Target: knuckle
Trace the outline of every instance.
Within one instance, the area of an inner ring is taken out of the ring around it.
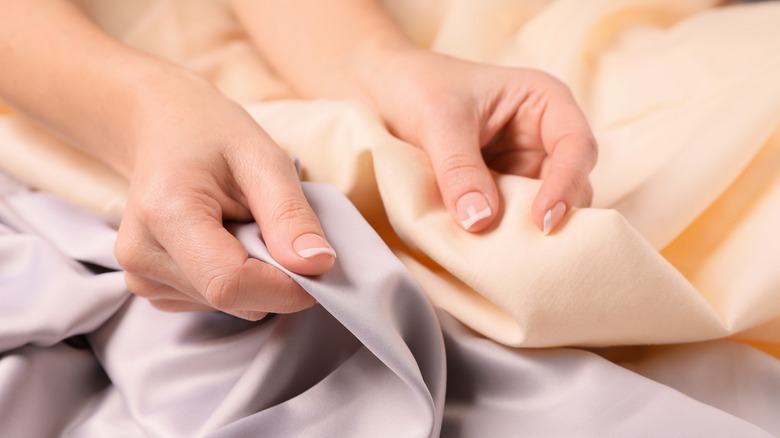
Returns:
[[[257,309],[257,311],[272,311],[275,313],[291,313],[302,310],[310,306],[307,299],[309,297],[297,283],[284,272],[270,265],[264,265],[263,274],[268,290],[274,297],[267,302],[267,308],[261,309]],[[312,297],[309,301],[314,302]]]
[[[134,235],[119,231],[114,247],[114,253],[117,260],[121,267],[126,271],[132,273],[136,273],[143,272],[147,266],[145,254],[148,254],[147,246],[143,240]]]
[[[203,295],[207,302],[213,307],[220,310],[232,309],[236,304],[238,300],[238,287],[240,267],[235,266],[231,266],[222,269],[222,270],[211,275],[206,281]]]
[[[147,285],[137,277],[126,273],[125,276],[125,283],[128,289],[132,294],[142,298],[149,299],[155,296],[155,289]]]
[[[566,154],[570,157],[579,155],[572,155],[577,152],[580,144],[580,135],[578,132],[571,130],[566,131],[556,138],[555,138],[553,143],[552,148],[553,153],[560,150],[565,150]]]
[[[279,283],[283,285],[277,293],[280,297],[277,313],[291,313],[299,311],[309,307],[309,300],[307,300],[307,296],[298,285],[283,273],[280,270],[278,276],[280,276]]]
[[[132,211],[140,223],[145,225],[152,231],[159,231],[176,225],[192,216],[192,213],[199,211],[212,212],[219,209],[218,205],[213,197],[206,188],[185,186],[179,182],[170,182],[166,180],[152,183],[148,188],[133,198]]]
[[[159,217],[160,213],[167,212],[170,207],[170,199],[166,199],[165,195],[162,195],[163,191],[159,189],[152,188],[142,191],[133,197],[131,206],[133,212],[143,224],[153,222]]]
[[[540,84],[547,88],[551,88],[560,91],[564,91],[568,92],[569,88],[564,82],[555,76],[545,71],[533,68],[527,68],[520,70],[523,76],[524,82],[531,84]]]
[[[445,158],[440,164],[440,178],[442,183],[450,187],[456,187],[461,186],[469,182],[480,169],[479,165],[471,158],[463,154],[454,154]]]
[[[291,197],[283,200],[277,205],[273,212],[272,217],[273,222],[278,224],[285,223],[293,223],[297,225],[304,224],[310,225],[317,224],[317,221],[307,202],[301,198]]]
[[[190,202],[180,197],[172,197],[164,200],[156,196],[149,196],[142,201],[137,209],[138,216],[142,223],[147,224],[151,230],[157,230],[170,224],[175,223],[180,219],[182,214],[185,210],[185,204]]]
[[[552,90],[562,95],[568,97],[572,97],[571,90],[569,86],[559,78],[549,73],[539,70],[535,70],[533,74],[537,77],[534,79],[540,83],[547,84]]]

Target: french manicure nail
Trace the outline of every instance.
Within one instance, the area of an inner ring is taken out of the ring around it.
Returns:
[[[294,240],[293,247],[299,256],[308,259],[323,254],[327,254],[335,258],[336,254],[332,247],[328,243],[325,239],[318,235],[313,233],[308,233],[300,236]]]
[[[559,201],[545,214],[543,224],[543,231],[544,235],[548,235],[560,222],[565,214],[566,210],[566,205],[561,201]]]
[[[481,192],[471,192],[462,195],[456,204],[456,212],[462,226],[467,231],[476,224],[492,215],[492,211],[486,198]]]

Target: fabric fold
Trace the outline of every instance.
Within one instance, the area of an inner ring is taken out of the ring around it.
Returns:
[[[220,313],[164,313],[138,297],[113,297],[119,309],[101,302],[112,287],[94,282],[85,283],[82,297],[73,289],[63,291],[37,272],[57,273],[56,266],[100,266],[72,258],[83,244],[94,250],[86,259],[110,261],[111,245],[100,232],[80,235],[83,241],[62,238],[65,230],[94,227],[100,218],[48,195],[19,189],[4,190],[0,221],[9,231],[0,235],[0,242],[7,250],[6,260],[18,260],[18,276],[0,269],[0,285],[17,276],[28,278],[29,291],[4,297],[9,304],[38,303],[55,292],[78,299],[78,304],[36,322],[38,329],[52,334],[51,344],[36,343],[34,330],[10,334],[16,339],[0,351],[0,420],[9,435],[40,436],[186,436],[461,436],[574,435],[601,436],[686,435],[764,437],[780,432],[774,413],[728,402],[735,397],[770,406],[779,403],[777,360],[748,347],[726,342],[633,351],[611,350],[592,352],[574,349],[511,349],[477,335],[442,310],[435,314],[420,288],[350,203],[330,186],[305,184],[305,192],[340,256],[334,271],[317,278],[294,276],[321,304],[303,312],[251,322]],[[272,263],[253,224],[237,226],[233,230],[253,255]],[[99,312],[104,321],[96,327],[81,326],[85,336],[71,337],[63,322],[95,313],[95,307],[114,310]],[[26,246],[20,235],[46,242],[40,251],[52,254],[47,258],[25,258]],[[747,384],[751,379],[713,388],[712,382],[750,375],[761,379],[761,384]],[[23,217],[35,217],[35,227],[10,229],[7,224]],[[699,361],[708,358],[722,364],[700,378]],[[44,407],[46,418],[28,413]],[[106,276],[98,271],[83,275]]]
[[[137,47],[196,70],[244,106],[286,151],[300,160],[305,180],[331,183],[351,200],[391,249],[406,263],[431,299],[474,329],[510,346],[531,346],[647,344],[713,339],[733,335],[765,344],[780,344],[780,332],[773,331],[780,301],[774,222],[777,215],[777,134],[780,129],[780,65],[777,61],[780,3],[721,7],[711,0],[684,3],[663,0],[601,1],[588,5],[566,0],[546,4],[533,1],[468,3],[460,1],[417,5],[405,1],[391,5],[392,12],[420,44],[446,53],[500,65],[534,67],[551,72],[569,85],[589,118],[600,147],[600,161],[592,175],[595,208],[573,212],[560,232],[545,240],[531,228],[528,213],[536,183],[512,176],[495,175],[503,198],[502,225],[475,238],[455,229],[448,219],[425,156],[418,149],[391,136],[377,117],[355,103],[333,101],[257,100],[293,97],[257,57],[237,48],[250,45],[222,3],[169,1],[137,6],[133,24],[115,20],[110,9],[84,1],[84,6],[114,34]],[[105,212],[121,214],[127,184],[110,171],[19,121],[18,116],[3,114],[0,123],[0,166],[29,182]],[[502,17],[493,29],[476,18]],[[153,38],[163,38],[167,44],[152,45]],[[202,27],[192,26],[193,20],[206,20]]]

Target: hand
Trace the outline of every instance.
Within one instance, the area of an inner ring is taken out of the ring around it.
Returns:
[[[532,207],[532,219],[546,234],[559,226],[567,210],[590,204],[591,192],[588,176],[596,161],[596,144],[585,119],[567,88],[549,75],[528,69],[514,69],[478,64],[443,56],[417,48],[379,1],[369,0],[342,0],[338,2],[323,2],[311,0],[266,1],[232,0],[233,8],[259,50],[279,75],[303,97],[350,98],[361,100],[376,109],[396,136],[425,150],[430,158],[444,203],[458,222],[469,231],[485,230],[497,218],[499,197],[488,169],[542,179],[543,183]],[[315,38],[300,38],[300,29],[305,29]]]
[[[532,217],[537,226],[546,234],[558,228],[568,209],[590,205],[592,192],[588,177],[597,160],[597,146],[586,120],[566,86],[551,76],[535,70],[491,66],[464,61],[413,48],[382,57],[364,78],[365,96],[383,117],[391,131],[400,138],[425,150],[430,158],[444,203],[464,229],[474,232],[484,230],[495,220],[499,202],[497,189],[487,167],[499,172],[541,179],[543,183],[532,205]]]
[[[272,256],[286,268],[303,275],[316,275],[327,271],[334,263],[335,253],[327,242],[317,219],[304,197],[292,162],[240,106],[228,100],[209,84],[193,76],[179,74],[147,81],[149,90],[138,97],[134,118],[128,131],[127,149],[132,150],[131,182],[128,203],[120,228],[115,250],[119,262],[126,270],[128,288],[137,295],[148,298],[155,307],[171,311],[203,311],[217,309],[245,319],[256,320],[265,316],[266,312],[285,313],[303,310],[316,302],[285,274],[274,267],[249,257],[242,244],[223,227],[223,220],[249,221],[253,218],[259,223],[263,238]]]

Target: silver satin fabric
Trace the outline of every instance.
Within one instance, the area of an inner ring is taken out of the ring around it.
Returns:
[[[0,437],[73,437],[138,436],[167,437],[397,437],[660,436],[762,437],[780,434],[780,423],[767,403],[780,400],[777,369],[767,369],[768,392],[754,391],[750,402],[727,404],[729,393],[689,395],[606,358],[614,352],[573,349],[522,350],[506,348],[476,335],[443,312],[437,313],[402,265],[344,197],[326,185],[305,184],[305,192],[340,258],[332,271],[315,279],[289,274],[318,300],[319,306],[293,315],[277,315],[260,322],[247,322],[221,313],[173,314],[160,312],[128,293],[112,251],[115,232],[107,221],[47,194],[33,192],[0,173]],[[256,224],[237,226],[232,230],[253,256],[274,264],[258,235]],[[709,359],[726,358],[741,354],[744,347],[731,343],[727,349],[716,348]]]

